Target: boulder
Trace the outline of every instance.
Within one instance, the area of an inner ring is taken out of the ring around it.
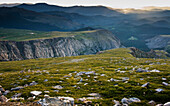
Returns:
[[[164,89],[158,88],[156,89],[155,90],[155,91],[160,92],[164,91],[162,90]]]
[[[60,85],[57,85],[52,88],[56,89],[62,89],[64,88]]]
[[[148,88],[150,83],[148,82],[144,84],[140,87],[147,87]]]
[[[168,102],[163,105],[164,106],[170,106],[170,102]]]
[[[43,92],[39,91],[31,91],[30,93],[33,95],[37,96],[41,94]]]
[[[152,100],[148,102],[149,105],[154,106],[156,105],[156,102]]]
[[[3,95],[1,96],[0,97],[0,101],[3,102],[7,102],[9,100]]]
[[[11,88],[11,91],[14,91],[19,90],[25,88],[22,86],[17,86],[19,87]]]

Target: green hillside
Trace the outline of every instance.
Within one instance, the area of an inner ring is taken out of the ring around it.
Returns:
[[[98,30],[89,31],[85,31],[73,32],[62,32],[54,31],[50,32],[36,31],[29,30],[13,29],[6,29],[0,28],[0,41],[9,41],[7,40],[14,41],[26,41],[31,40],[42,39],[46,39],[58,37],[72,37],[78,35],[82,35],[88,33],[94,32]]]
[[[142,101],[139,103],[132,103],[131,106],[142,106],[146,105],[150,100],[154,100],[157,103],[164,103],[169,101],[170,95],[170,87],[162,85],[162,81],[168,83],[170,79],[170,59],[156,59],[136,58],[131,55],[129,49],[121,48],[118,49],[108,50],[98,54],[94,55],[86,55],[69,57],[65,57],[42,59],[37,59],[18,61],[0,62],[0,72],[3,74],[0,74],[0,84],[7,90],[19,86],[23,86],[30,83],[34,81],[38,83],[37,85],[25,87],[19,90],[11,92],[5,96],[9,98],[16,93],[22,93],[21,97],[25,97],[23,102],[28,102],[27,98],[31,96],[30,91],[37,90],[43,92],[40,96],[36,97],[35,101],[40,100],[38,99],[43,98],[45,93],[43,91],[50,91],[49,95],[52,97],[59,96],[67,96],[75,98],[75,104],[84,104],[76,99],[79,98],[88,97],[88,93],[99,93],[102,98],[91,100],[93,105],[97,103],[103,106],[109,106],[114,104],[112,100],[117,100],[121,101],[122,98],[127,97],[125,98],[136,97]],[[139,68],[152,70],[155,69],[161,72],[135,72]],[[84,75],[76,76],[77,73],[82,72],[88,72],[93,71],[97,74]],[[53,91],[55,90],[52,86],[59,85],[63,86],[63,89],[60,89],[58,93]],[[148,88],[140,86],[150,81],[150,84]],[[154,90],[158,88],[164,89],[163,91],[158,93]],[[111,79],[112,78],[117,80],[114,81],[107,81]],[[83,81],[79,82],[82,77]],[[163,81],[162,78],[167,78]],[[122,79],[127,79],[123,82]]]

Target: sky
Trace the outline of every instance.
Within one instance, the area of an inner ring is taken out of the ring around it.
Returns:
[[[77,5],[90,6],[101,5],[110,7],[115,8],[140,8],[148,6],[156,6],[160,7],[169,6],[170,8],[170,0],[0,0],[0,4],[5,3],[41,3],[45,2],[45,3],[57,5],[62,6],[72,6]]]

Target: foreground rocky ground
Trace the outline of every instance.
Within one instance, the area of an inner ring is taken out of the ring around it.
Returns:
[[[136,106],[155,105],[159,104],[159,106],[168,104],[170,96],[170,88],[169,84],[170,76],[170,59],[135,58],[129,53],[132,52],[128,49],[122,48],[120,49],[115,49],[102,52],[95,55],[89,55],[69,57],[54,58],[42,59],[38,59],[18,61],[4,62],[0,62],[0,86],[1,96],[0,101],[2,106],[7,104],[24,105],[28,104],[28,106],[52,103],[54,101],[58,103],[70,105],[74,104],[76,105],[80,105],[84,104],[89,105],[100,105],[104,106],[109,105],[129,105]]]

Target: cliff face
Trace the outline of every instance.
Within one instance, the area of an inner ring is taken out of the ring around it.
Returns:
[[[104,50],[121,47],[120,41],[110,32],[105,30],[100,30],[95,32],[86,34],[87,35],[80,35],[69,37],[62,37],[47,39],[41,39],[26,41],[22,41],[18,42],[14,41],[0,41],[0,61],[22,60],[24,59],[43,58],[57,57],[72,56],[82,55],[89,54],[93,54],[99,51]]]
[[[147,43],[145,44],[149,47],[148,48],[152,49],[163,48],[165,48],[168,44],[169,46],[170,40],[170,35],[158,35],[160,36],[156,36],[150,39],[146,40]]]

